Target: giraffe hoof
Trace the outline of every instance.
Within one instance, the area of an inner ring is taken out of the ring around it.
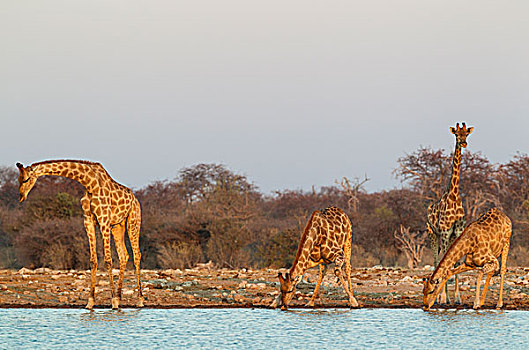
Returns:
[[[350,306],[353,308],[358,308],[359,306],[359,304],[355,298],[354,298],[350,300]]]
[[[476,309],[480,308],[480,305],[476,303],[474,303],[473,308],[473,309],[478,310]]]
[[[141,297],[138,299],[137,306],[137,307],[141,308],[144,307],[144,301],[143,297]]]
[[[304,305],[307,307],[314,307],[314,302],[313,301],[310,301]]]
[[[118,297],[114,297],[113,299],[112,297],[112,309],[116,310],[119,309],[120,299]]]
[[[498,309],[498,310],[502,308],[503,307],[503,303],[499,303],[496,305],[496,309]]]
[[[90,297],[88,300],[88,302],[86,306],[84,307],[87,309],[92,310],[95,304],[94,298]]]

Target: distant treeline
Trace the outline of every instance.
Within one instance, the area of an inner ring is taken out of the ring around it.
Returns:
[[[429,203],[441,196],[451,176],[451,155],[444,151],[422,148],[399,159],[393,175],[402,180],[402,188],[367,194],[362,185],[367,179],[337,179],[336,184],[309,192],[285,190],[269,195],[261,194],[250,180],[218,164],[201,164],[180,170],[178,176],[172,180],[156,182],[134,191],[142,206],[142,226],[140,243],[143,256],[142,268],[179,268],[192,266],[198,262],[211,261],[219,267],[288,267],[293,262],[301,233],[312,211],[333,205],[343,208],[353,221],[354,239],[352,258],[353,266],[369,266],[380,264],[389,266],[406,265],[406,258],[399,248],[393,234],[401,225],[414,231],[425,231],[426,210]],[[18,170],[14,167],[0,167],[0,268],[43,267],[61,269],[89,269],[89,250],[79,201],[83,193],[83,186],[71,180],[57,177],[41,177],[23,205],[18,203]],[[529,156],[519,153],[507,164],[493,164],[483,155],[465,150],[463,154],[462,173],[460,186],[468,222],[475,219],[488,208],[498,205],[513,221],[514,227],[509,258],[509,265],[529,265]],[[422,263],[432,263],[431,252],[427,249]],[[102,262],[102,243],[98,240],[98,251]]]

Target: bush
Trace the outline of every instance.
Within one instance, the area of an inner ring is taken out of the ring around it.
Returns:
[[[161,246],[157,254],[157,259],[160,267],[164,269],[179,269],[192,267],[202,260],[202,251],[200,245],[191,244],[184,242],[170,242]]]

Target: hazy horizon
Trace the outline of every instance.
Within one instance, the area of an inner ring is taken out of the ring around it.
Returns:
[[[28,164],[47,159],[85,159],[101,162],[117,181],[137,189],[157,180],[174,179],[180,169],[200,163],[221,163],[255,183],[262,192],[328,186],[345,176],[372,179],[364,186],[371,192],[400,186],[392,173],[398,158],[423,146],[452,151],[455,139],[448,128],[462,121],[475,128],[466,150],[480,152],[493,162],[507,162],[518,152],[528,151],[529,109],[529,48],[527,43],[529,2],[457,1],[353,1],[321,2],[283,1],[251,2],[240,0],[190,2],[180,1],[53,1],[1,2],[0,111],[3,132],[0,151],[0,165]]]

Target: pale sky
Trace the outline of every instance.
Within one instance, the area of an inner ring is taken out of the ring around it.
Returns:
[[[370,177],[366,190],[375,191],[401,186],[392,174],[398,158],[423,146],[452,150],[455,140],[448,128],[460,120],[475,127],[467,149],[482,153],[494,162],[508,162],[517,151],[529,153],[529,1],[438,1],[418,0],[358,1],[212,0],[198,1],[80,0],[14,1],[0,0],[0,165],[26,164],[47,159],[62,158],[85,159],[102,162],[116,180],[137,189],[155,180],[173,179],[181,168],[204,162],[222,163],[232,170],[247,175],[265,194],[275,190],[329,186],[342,177]]]

